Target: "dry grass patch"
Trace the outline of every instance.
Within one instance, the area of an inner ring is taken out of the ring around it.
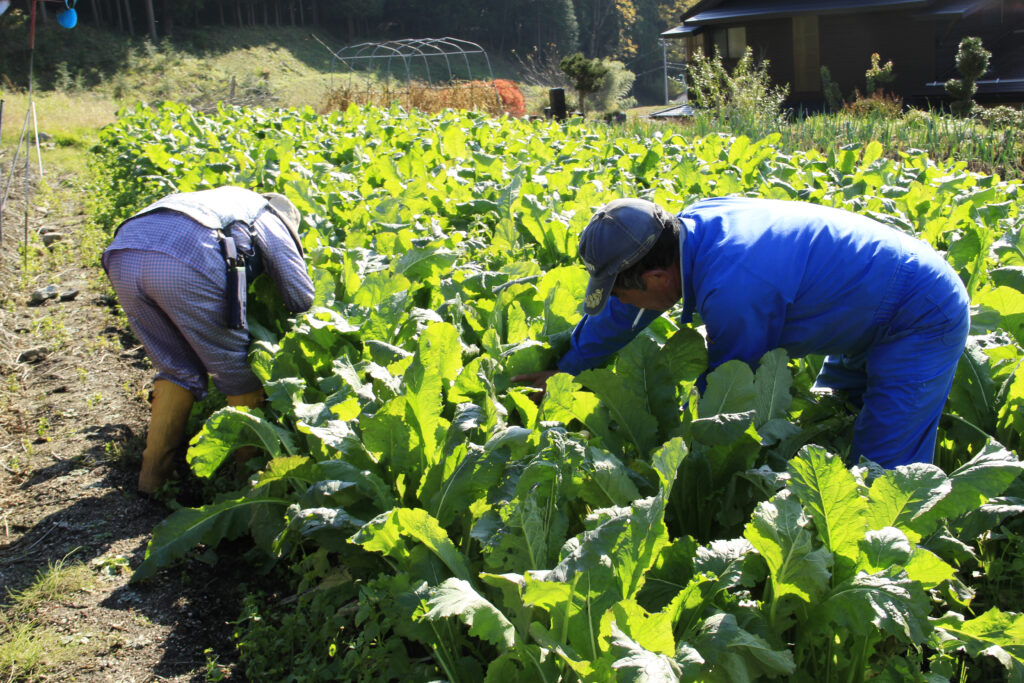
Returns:
[[[68,635],[43,622],[40,615],[51,606],[70,602],[77,594],[90,591],[95,586],[96,578],[92,570],[82,563],[67,564],[63,559],[49,565],[47,569],[39,572],[34,583],[22,591],[8,592],[11,604],[4,612],[0,612],[0,670],[11,680],[36,680],[45,674],[67,663],[90,656],[96,648],[89,637]]]
[[[503,102],[497,86],[490,82],[482,81],[459,82],[442,87],[415,81],[406,85],[380,85],[371,81],[363,84],[348,84],[329,91],[320,107],[321,114],[332,111],[344,111],[350,105],[365,106],[370,105],[387,108],[395,104],[408,108],[434,113],[449,109],[480,111],[493,115],[499,115],[510,109]],[[521,115],[523,106],[521,93],[519,94],[516,115]]]
[[[91,656],[94,651],[87,638],[72,638],[48,626],[41,625],[35,621],[12,622],[0,614],[0,670],[7,676],[6,680],[37,680],[47,673],[71,662]]]
[[[65,558],[48,564],[48,568],[39,572],[33,584],[21,591],[7,593],[12,602],[12,611],[22,613],[37,610],[46,603],[66,603],[76,594],[89,591],[95,586],[96,578],[92,570],[83,563],[77,562],[69,564]]]

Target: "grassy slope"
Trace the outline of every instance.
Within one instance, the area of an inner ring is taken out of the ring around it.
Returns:
[[[174,38],[157,44],[103,32],[85,24],[69,32],[51,24],[38,30],[34,70],[36,83],[35,104],[40,129],[58,138],[57,144],[74,145],[77,140],[92,142],[97,129],[114,119],[118,108],[139,101],[176,100],[207,108],[235,93],[235,103],[277,106],[319,106],[331,84],[340,85],[348,76],[325,45],[338,50],[346,41],[321,28],[223,28],[200,30],[178,29]],[[5,101],[1,147],[9,153],[19,138],[25,118],[28,53],[26,24],[8,15],[0,19],[0,97]],[[516,78],[515,66],[491,54],[489,58],[495,77]],[[402,78],[401,68],[393,65],[393,76]]]
[[[158,46],[111,38],[123,55],[115,71],[105,72],[97,83],[94,75],[101,66],[84,59],[78,72],[71,73],[59,68],[53,88],[46,88],[46,72],[37,69],[37,81],[42,81],[33,96],[40,130],[54,136],[57,145],[87,149],[99,128],[114,120],[118,108],[139,101],[178,99],[207,106],[229,93],[233,77],[238,98],[248,93],[280,106],[319,105],[330,82],[331,54],[311,37],[308,31],[297,29],[265,30],[257,29],[186,33],[180,44],[164,43]],[[25,119],[28,96],[24,89],[11,88],[9,84],[27,80],[25,73],[3,73],[0,96],[4,101],[2,147],[9,157],[20,137]],[[49,63],[61,56],[48,54]],[[7,66],[17,62],[8,55]]]

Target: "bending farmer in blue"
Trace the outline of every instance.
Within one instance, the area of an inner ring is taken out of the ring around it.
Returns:
[[[766,351],[783,347],[792,358],[816,353],[827,356],[814,388],[837,390],[860,409],[848,458],[853,463],[862,455],[887,467],[933,460],[937,426],[967,335],[969,324],[968,297],[962,282],[946,262],[925,243],[868,218],[845,211],[807,203],[731,197],[698,201],[674,217],[654,203],[637,199],[614,200],[597,212],[582,234],[578,251],[590,274],[583,317],[572,334],[570,348],[558,364],[559,370],[573,374],[600,365],[650,322],[682,300],[682,323],[690,323],[696,310],[706,326],[710,370],[733,358],[755,366]],[[541,383],[551,371],[522,378]]]

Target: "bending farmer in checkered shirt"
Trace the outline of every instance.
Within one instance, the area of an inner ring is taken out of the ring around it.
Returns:
[[[184,441],[187,419],[194,400],[206,396],[209,377],[232,406],[258,407],[266,400],[260,382],[250,369],[247,358],[250,339],[245,320],[247,283],[264,271],[272,277],[289,311],[307,311],[313,300],[314,289],[305,265],[297,231],[301,217],[295,206],[281,194],[262,195],[239,187],[222,187],[211,190],[169,195],[123,222],[101,260],[128,320],[157,371],[153,389],[152,412],[138,485],[139,492],[150,495],[166,482],[174,469],[174,454]],[[236,460],[253,456],[251,447],[236,450]]]
[[[560,371],[575,374],[603,363],[657,317],[682,301],[681,322],[690,323],[696,311],[705,325],[710,369],[737,358],[755,367],[765,352],[781,347],[793,358],[815,353],[826,356],[814,388],[837,391],[860,408],[847,461],[852,465],[862,455],[886,467],[933,460],[938,423],[970,328],[966,288],[951,267],[924,242],[859,214],[802,202],[726,197],[697,201],[675,216],[647,200],[619,199],[599,209],[581,235],[579,253],[590,274],[582,318],[572,334],[569,350],[557,363]],[[512,378],[540,387],[553,370]]]

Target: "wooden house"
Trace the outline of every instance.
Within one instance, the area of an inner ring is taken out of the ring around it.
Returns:
[[[897,78],[884,89],[909,103],[938,102],[945,98],[943,85],[947,79],[960,76],[955,66],[955,56],[962,37],[979,36],[992,55],[989,70],[978,83],[977,102],[1024,102],[1024,0],[786,0],[779,2],[756,0],[702,0],[682,15],[682,24],[661,34],[663,38],[685,40],[688,51],[703,49],[709,56],[717,46],[730,69],[749,45],[755,58],[769,60],[773,81],[790,84],[790,104],[821,105],[823,98],[821,67],[825,65],[847,99],[856,90],[865,93],[865,72],[870,67],[872,53],[878,53],[882,64],[891,61]]]

